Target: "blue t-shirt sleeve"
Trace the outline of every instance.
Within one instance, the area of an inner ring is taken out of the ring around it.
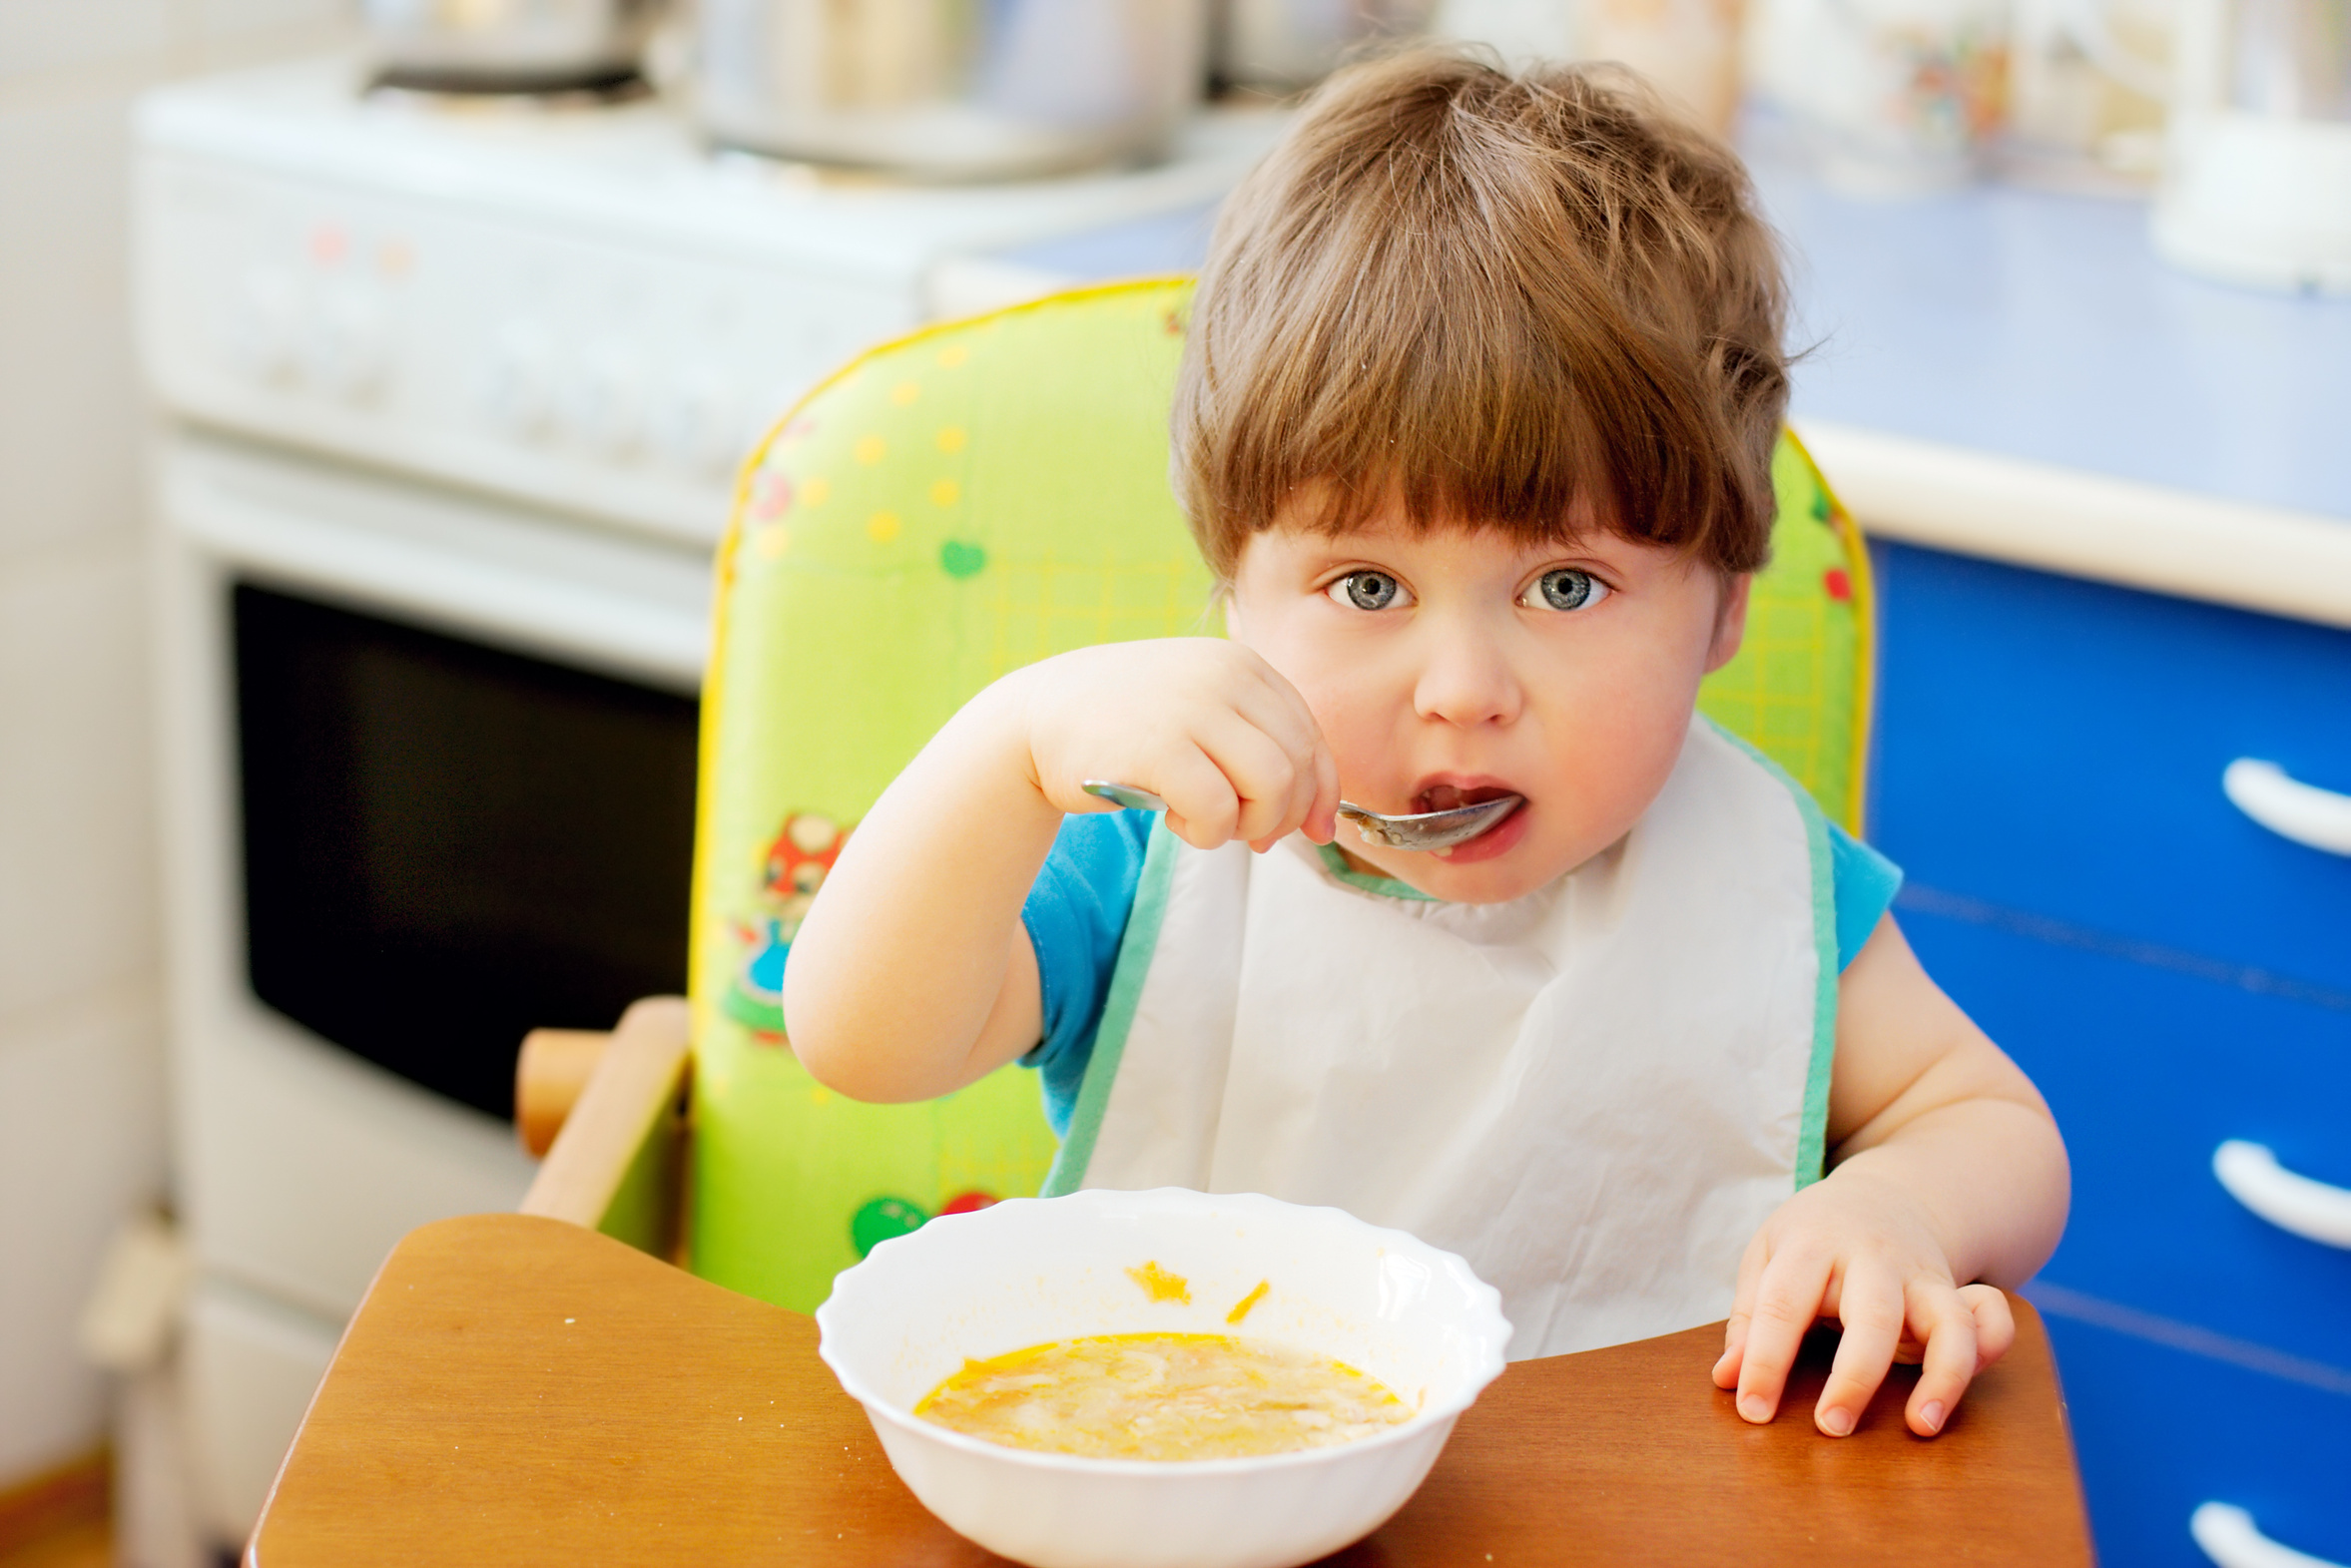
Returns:
[[[1903,880],[1903,871],[1889,859],[1831,821],[1829,828],[1839,973],[1855,959],[1889,908]]]
[[[1023,907],[1022,917],[1038,962],[1043,1031],[1041,1042],[1019,1060],[1040,1071],[1048,1119],[1057,1135],[1065,1133],[1102,1013],[1120,945],[1139,884],[1153,813],[1122,810],[1067,815]]]

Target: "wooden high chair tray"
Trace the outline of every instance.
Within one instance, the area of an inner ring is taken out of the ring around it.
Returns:
[[[969,1565],[1001,1562],[936,1523],[893,1476],[864,1415],[817,1357],[814,1321],[698,1280],[601,1235],[549,1219],[488,1214],[424,1226],[393,1251],[353,1320],[287,1458],[247,1553],[251,1568],[596,1563]],[[1706,1376],[1721,1341],[1718,1325],[1593,1352],[1514,1363],[1463,1419],[1427,1484],[1395,1520],[1331,1562],[1346,1565],[1663,1563],[1808,1564],[1914,1557],[1945,1562],[2089,1564],[2087,1531],[2049,1342],[2034,1309],[2019,1300],[2017,1348],[1976,1384],[1944,1437],[1915,1440],[1899,1420],[1913,1371],[1899,1368],[1852,1438],[1822,1439],[1806,1418],[1826,1365],[1813,1354],[1791,1384],[1788,1414],[1766,1428],[1744,1424]]]

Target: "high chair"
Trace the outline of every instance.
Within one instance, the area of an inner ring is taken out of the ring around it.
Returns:
[[[929,1218],[1039,1190],[1055,1151],[1033,1074],[1012,1066],[944,1099],[914,1106],[860,1105],[817,1085],[785,1045],[779,994],[785,950],[845,836],[895,773],[960,705],[998,675],[1051,654],[1098,642],[1216,632],[1209,581],[1168,486],[1168,415],[1192,284],[1173,278],[1088,288],[922,330],[861,356],[807,396],[745,464],[718,564],[717,632],[705,689],[688,997],[639,1001],[611,1034],[537,1031],[518,1065],[518,1133],[545,1162],[523,1210],[597,1228],[743,1293],[807,1312],[865,1250]],[[1776,451],[1773,562],[1756,580],[1744,649],[1703,685],[1700,708],[1803,782],[1831,818],[1859,831],[1872,668],[1868,561],[1858,532],[1792,434]]]

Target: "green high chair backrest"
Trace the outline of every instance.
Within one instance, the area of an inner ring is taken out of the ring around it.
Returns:
[[[1168,487],[1168,416],[1191,282],[1174,278],[1085,289],[921,331],[867,353],[808,395],[747,463],[719,561],[718,635],[705,695],[691,973],[695,1071],[688,1247],[697,1274],[792,1308],[811,1310],[866,1249],[939,1214],[1038,1191],[1055,1152],[1033,1074],[1009,1067],[945,1099],[911,1107],[859,1105],[818,1086],[786,1048],[778,994],[786,947],[846,833],[936,728],[994,677],[1047,655],[1100,642],[1211,632],[1210,581]],[[1866,564],[1858,535],[1792,437],[1774,461],[1780,508],[1772,566],[1756,581],[1745,650],[1705,685],[1701,706],[1804,782],[1832,818],[1857,826],[1870,669]]]

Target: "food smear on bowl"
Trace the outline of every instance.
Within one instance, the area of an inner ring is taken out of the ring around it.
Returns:
[[[1136,1268],[1130,1268],[1125,1271],[1146,1293],[1152,1302],[1169,1302],[1188,1305],[1190,1300],[1187,1278],[1165,1270],[1153,1259]]]
[[[1270,1290],[1270,1281],[1261,1280],[1257,1286],[1236,1304],[1226,1316],[1227,1324],[1239,1325],[1252,1309],[1267,1296]]]
[[[1176,1461],[1258,1456],[1350,1443],[1407,1421],[1414,1411],[1380,1380],[1329,1356],[1224,1334],[1146,1332],[1081,1337],[1039,1344],[966,1364],[927,1393],[912,1412],[923,1420],[1007,1446],[1089,1457]]]

